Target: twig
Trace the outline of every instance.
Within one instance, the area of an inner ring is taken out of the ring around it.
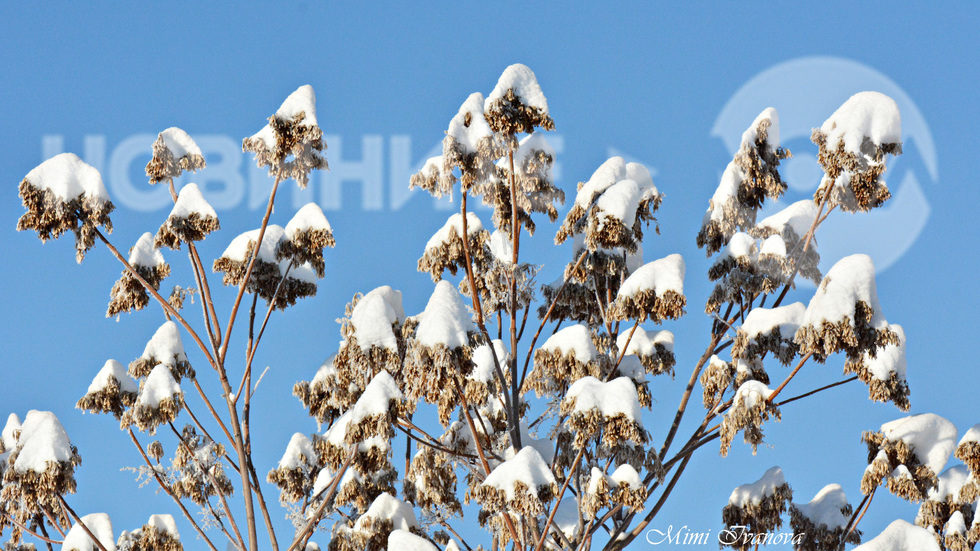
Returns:
[[[59,499],[62,506],[71,516],[75,521],[91,539],[101,551],[108,551],[104,544],[100,541],[83,521],[67,503],[62,495],[58,495]]]
[[[549,515],[545,524],[540,538],[534,550],[535,551],[540,551],[546,540],[551,526],[556,515],[563,496],[567,489],[584,455],[586,447],[584,445],[579,451],[572,465],[556,499],[555,503]]]

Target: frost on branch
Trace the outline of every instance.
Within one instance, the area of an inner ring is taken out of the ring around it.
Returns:
[[[157,364],[141,383],[139,393],[134,406],[122,416],[121,423],[124,428],[134,424],[142,431],[154,434],[159,425],[174,421],[183,406],[183,393],[178,383],[167,366],[163,364]]]
[[[142,355],[129,364],[129,374],[135,378],[146,378],[154,368],[161,364],[167,366],[177,383],[184,377],[194,378],[195,374],[187,359],[182,342],[177,324],[172,321],[167,321],[159,327],[147,344]]]
[[[289,259],[279,261],[276,253],[282,241],[286,239],[284,227],[271,224],[266,228],[261,245],[246,287],[246,292],[255,293],[270,303],[276,298],[275,308],[283,309],[296,303],[298,299],[315,295],[317,288],[317,275],[312,267],[307,263],[299,265]],[[232,241],[219,258],[214,261],[213,270],[225,273],[223,280],[224,285],[240,285],[244,279],[248,269],[260,230],[256,229],[241,234]]]
[[[549,114],[547,101],[533,72],[526,65],[515,64],[506,68],[490,95],[485,99],[484,112],[489,126],[496,132],[510,136],[520,133],[532,133],[537,126],[547,130],[554,130],[554,123]]]
[[[204,198],[198,186],[193,183],[189,183],[181,188],[174,206],[167,219],[158,230],[154,243],[156,247],[165,247],[175,250],[180,249],[181,243],[189,243],[203,240],[211,232],[218,230],[220,226],[216,211]]]
[[[268,119],[269,123],[254,135],[243,140],[243,151],[254,153],[258,167],[269,166],[269,175],[280,181],[292,177],[301,188],[305,188],[309,180],[309,173],[315,169],[328,169],[328,163],[321,153],[326,147],[321,129],[317,124],[314,89],[309,85],[304,85],[288,96],[275,114]]]
[[[673,254],[664,258],[645,264],[630,275],[619,289],[614,303],[610,305],[607,314],[610,319],[622,321],[634,319],[642,323],[648,319],[658,323],[666,319],[676,319],[683,315],[686,299],[683,293],[683,282],[685,271],[684,259],[678,254]]]
[[[780,147],[778,115],[775,109],[769,108],[762,112],[743,134],[740,147],[722,175],[721,181],[710,201],[697,237],[698,248],[704,248],[709,256],[719,250],[739,230],[746,231],[755,224],[757,212],[767,198],[778,199],[786,189],[786,184],[782,181],[778,171],[779,161],[790,156],[789,151]]]
[[[796,549],[803,551],[838,551],[842,541],[856,545],[860,543],[861,532],[855,529],[846,535],[845,531],[853,510],[839,484],[829,484],[820,490],[812,500],[805,504],[791,503],[789,509],[791,526],[794,534],[803,535]]]
[[[603,382],[590,375],[577,380],[570,386],[561,403],[560,412],[567,417],[559,432],[565,438],[572,437],[572,446],[563,448],[566,454],[572,454],[571,448],[579,449],[596,445],[596,458],[616,458],[619,463],[627,463],[637,468],[652,462],[656,452],[651,449],[648,457],[643,447],[650,437],[642,425],[640,404],[633,381],[625,376],[608,382]],[[571,457],[561,458],[562,463],[571,461]]]
[[[386,493],[381,493],[358,519],[339,522],[333,529],[333,537],[328,547],[328,551],[384,551],[390,547],[389,537],[395,530],[405,530],[417,535],[423,534],[412,507],[404,502]]]
[[[824,278],[807,308],[800,327],[794,339],[803,354],[812,353],[815,360],[822,363],[830,355],[837,352],[844,352],[849,360],[858,360],[864,352],[875,358],[878,349],[888,344],[899,344],[898,335],[888,324],[882,313],[876,290],[874,264],[868,255],[858,254],[843,258],[834,265]]]
[[[593,334],[587,325],[577,324],[560,330],[546,340],[534,354],[534,366],[525,384],[526,388],[533,389],[538,396],[560,397],[572,383],[586,376],[600,377],[599,355],[593,340]]]
[[[152,234],[147,232],[143,234],[137,242],[130,250],[129,263],[143,280],[150,284],[154,289],[159,290],[162,280],[170,274],[170,267],[159,250],[155,248]],[[106,317],[111,317],[134,310],[142,310],[149,302],[149,296],[146,289],[133,273],[125,269],[110,291],[111,299],[108,306]]]
[[[738,329],[732,348],[732,357],[745,359],[760,358],[767,353],[771,353],[784,365],[788,365],[797,354],[798,348],[793,339],[802,321],[806,307],[798,302],[792,304],[775,308],[754,308],[745,318],[743,323]]]
[[[466,261],[463,239],[463,217],[459,212],[450,216],[446,222],[428,241],[425,247],[423,255],[418,262],[418,271],[429,273],[434,281],[438,282],[442,279],[444,271],[448,269],[455,276],[459,268],[465,266]],[[490,235],[483,227],[482,223],[476,215],[471,212],[467,212],[466,219],[466,231],[467,245],[473,263],[477,266],[484,266],[489,260],[485,252],[485,247],[488,243]]]
[[[934,535],[927,530],[899,519],[894,521],[881,533],[871,540],[857,547],[852,551],[941,551]]]
[[[81,517],[81,522],[85,528],[80,524],[74,524],[66,535],[62,544],[62,551],[96,551],[100,549],[85,529],[86,527],[108,551],[116,551],[115,539],[110,518],[106,513],[94,513]]]
[[[607,475],[597,467],[593,467],[585,487],[584,497],[582,503],[582,511],[587,521],[595,518],[600,510],[606,508],[610,509],[618,505],[624,506],[631,512],[639,512],[644,509],[648,491],[638,472],[631,465],[625,464],[617,467],[611,475]]]
[[[720,452],[722,456],[727,456],[732,440],[738,431],[743,431],[744,441],[752,446],[753,455],[764,436],[761,425],[772,417],[780,421],[780,412],[769,400],[772,392],[762,381],[754,380],[748,380],[738,387],[734,398],[732,407],[725,415],[720,428],[721,447]]]
[[[453,410],[457,406],[455,389],[463,384],[456,377],[468,374],[472,368],[472,340],[477,337],[477,329],[457,289],[446,280],[438,282],[423,312],[416,317],[418,324],[413,337],[409,339],[404,368],[404,387],[407,398],[412,401],[422,399],[429,403],[438,404],[440,421],[446,425]]]
[[[44,511],[52,512],[63,526],[70,523],[60,501],[63,495],[75,493],[76,485],[74,470],[82,462],[77,449],[72,445],[61,423],[53,413],[33,410],[27,414],[22,425],[17,428],[16,417],[11,415],[3,432],[5,456],[0,503],[4,504],[6,513],[23,525],[28,525]],[[9,522],[6,516],[0,516],[0,530]],[[20,529],[14,525],[14,541],[19,541]]]
[[[558,484],[549,466],[535,448],[527,445],[511,458],[498,465],[475,490],[474,497],[482,506],[479,517],[481,526],[489,525],[496,535],[507,541],[510,535],[503,520],[503,515],[510,515],[514,523],[520,523],[523,518],[535,518],[546,512],[546,504],[555,498],[558,492]]]
[[[29,172],[19,185],[19,195],[27,212],[18,219],[17,231],[36,230],[43,243],[70,231],[75,232],[76,261],[81,262],[85,254],[94,244],[98,225],[104,227],[109,234],[113,230],[109,215],[114,209],[98,170],[84,162],[73,153],[62,153],[44,162]]]
[[[827,200],[829,206],[838,205],[847,212],[867,211],[884,203],[891,195],[882,177],[885,170],[885,154],[898,155],[902,154],[901,131],[901,117],[896,103],[889,96],[876,92],[862,92],[852,96],[818,128],[814,129],[811,139],[819,148],[818,158],[826,174],[814,196],[817,203]]]
[[[314,270],[318,279],[325,276],[325,264],[323,253],[324,247],[334,247],[336,243],[332,233],[332,229],[321,209],[316,203],[308,203],[297,211],[285,227],[282,239],[277,243],[276,256],[277,260],[291,259],[296,267],[307,264]]]
[[[159,133],[157,139],[152,145],[153,155],[145,170],[151,184],[179,177],[185,171],[196,171],[205,168],[206,164],[201,150],[193,139],[182,129],[175,127],[171,127]]]
[[[873,356],[867,351],[863,353],[855,360],[846,360],[844,368],[845,372],[857,374],[862,382],[868,385],[870,399],[880,402],[892,402],[903,411],[908,411],[910,406],[909,397],[910,390],[906,380],[906,363],[905,346],[906,340],[903,328],[895,323],[888,326],[897,338],[897,342],[887,344],[877,350]]]
[[[117,551],[183,551],[183,547],[177,527],[172,515],[166,514],[156,514],[150,516],[146,524],[133,532],[123,531],[120,536],[118,543]]]
[[[755,547],[752,538],[756,535],[770,534],[783,525],[781,515],[785,512],[792,497],[792,491],[785,479],[781,468],[776,466],[771,468],[756,482],[740,485],[734,489],[722,513],[723,521],[728,527],[728,531],[738,536],[719,543],[744,551]]]
[[[206,505],[210,497],[218,495],[230,496],[235,491],[232,483],[225,473],[222,460],[225,455],[225,450],[222,444],[214,442],[205,435],[198,435],[194,427],[187,424],[183,429],[170,469],[174,482],[171,489],[178,498],[188,498],[202,507]]]
[[[94,413],[111,413],[116,419],[120,419],[125,409],[134,404],[139,390],[139,384],[131,378],[122,364],[115,360],[109,359],[93,380],[86,393],[76,404],[76,408]]]
[[[938,484],[937,476],[956,447],[957,430],[953,424],[938,415],[928,413],[905,417],[883,424],[878,432],[865,432],[862,437],[868,447],[868,464],[861,482],[861,491],[867,495],[887,479],[888,488],[894,494],[909,501],[918,502],[925,498],[929,490]]]

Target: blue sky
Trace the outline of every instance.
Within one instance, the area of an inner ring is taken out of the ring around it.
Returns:
[[[275,318],[257,362],[269,368],[256,402],[259,472],[274,466],[292,433],[317,430],[290,393],[294,381],[308,379],[341,338],[336,320],[353,294],[387,283],[403,291],[408,314],[420,312],[433,288],[427,276],[414,272],[423,245],[450,213],[420,193],[407,194],[407,174],[437,146],[450,119],[470,92],[489,93],[505,66],[520,61],[535,70],[556,122],[560,185],[569,193],[612,153],[645,163],[666,198],[659,217],[662,235],[649,235],[643,245],[648,261],[679,251],[687,261],[688,316],[668,327],[677,334],[678,381],[658,381],[648,427],[661,441],[687,370],[702,352],[709,321],[700,311],[708,292],[707,261],[693,243],[705,207],[732,152],[725,144],[767,106],[777,107],[794,160],[787,165],[788,201],[806,198],[815,187],[809,132],[851,94],[874,86],[898,99],[905,124],[906,153],[887,175],[897,200],[876,216],[856,215],[818,243],[827,267],[838,256],[865,249],[879,262],[878,291],[887,319],[906,328],[913,413],[938,412],[964,430],[980,421],[974,340],[978,307],[975,223],[980,200],[975,146],[978,120],[977,6],[966,2],[898,9],[893,4],[828,2],[815,7],[792,5],[615,3],[612,7],[577,3],[398,3],[370,6],[302,2],[229,4],[202,8],[188,1],[115,9],[68,4],[0,6],[0,117],[0,180],[8,189],[0,201],[0,272],[3,345],[0,349],[0,416],[45,408],[56,412],[85,460],[78,472],[80,494],[70,500],[79,512],[110,512],[118,531],[137,527],[152,513],[173,511],[149,486],[139,490],[123,467],[138,463],[135,451],[110,418],[83,415],[72,406],[108,357],[127,363],[138,355],[163,316],[150,310],[112,320],[103,317],[110,287],[121,269],[100,245],[77,266],[70,238],[41,246],[34,234],[13,231],[22,211],[15,186],[51,150],[75,151],[99,167],[117,205],[112,242],[125,251],[145,231],[155,232],[168,213],[146,185],[142,171],[155,133],[173,125],[184,128],[204,147],[210,169],[192,177],[218,205],[223,231],[203,244],[202,254],[215,258],[235,235],[259,225],[263,177],[239,151],[240,139],[257,131],[288,94],[304,83],[314,85],[332,173],[313,182],[309,198],[323,205],[339,245],[327,253],[327,275],[317,296]],[[864,386],[855,383],[786,407],[756,457],[738,444],[726,460],[709,447],[700,451],[656,525],[719,531],[721,509],[734,485],[755,480],[772,465],[781,465],[799,501],[807,501],[826,483],[839,482],[854,503],[866,459],[859,435],[903,414],[890,405],[868,403]],[[549,246],[556,227],[542,222],[526,257],[542,265],[541,281],[555,279],[571,252]],[[912,521],[916,508],[881,494],[861,526],[874,536],[897,516]],[[798,393],[840,379],[843,359],[833,358],[824,365],[809,366],[786,392]],[[272,222],[285,225],[299,201],[290,187],[279,202]],[[191,283],[183,266],[165,285]],[[794,300],[808,301],[811,290],[800,288]],[[225,289],[220,300],[226,309],[234,294]],[[171,264],[184,266],[182,254],[169,254]]]

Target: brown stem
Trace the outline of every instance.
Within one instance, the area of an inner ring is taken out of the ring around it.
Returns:
[[[661,449],[660,454],[662,460],[665,456],[667,451],[672,443],[685,412],[691,395],[703,367],[712,354],[715,347],[718,343],[720,336],[716,334],[712,336],[710,343],[696,365],[686,388],[667,437]]]
[[[62,541],[54,540],[36,533],[20,522],[11,515],[4,511],[0,510],[0,514],[10,522],[15,525],[24,532],[40,540],[50,544],[62,544]],[[40,526],[43,528],[43,522]],[[65,537],[63,533],[61,537]]]
[[[511,388],[511,441],[517,451],[521,448],[521,438],[519,426],[520,394],[520,384],[517,371],[517,353],[518,337],[517,316],[518,304],[516,271],[519,265],[519,257],[520,235],[521,226],[517,216],[518,207],[517,203],[516,176],[514,164],[514,150],[512,146],[508,152],[510,189],[511,199],[512,261],[511,265],[512,271],[510,284],[511,300],[510,317],[511,355],[510,362]]]
[[[286,551],[296,551],[298,547],[307,537],[318,523],[334,494],[341,479],[348,468],[354,457],[357,449],[357,444],[352,444],[347,457],[334,477],[330,485],[325,491],[321,503],[308,522],[296,535],[293,541]]]
[[[554,505],[543,528],[541,536],[534,550],[535,551],[540,551],[545,542],[563,496],[567,489],[583,457],[586,448],[583,446],[579,451],[575,459],[566,479],[561,488]]]
[[[768,403],[772,403],[774,399],[796,375],[807,361],[812,357],[812,353],[809,353],[802,357],[795,368],[790,374],[770,395],[767,399]]]
[[[70,515],[74,519],[76,524],[79,525],[101,551],[108,551],[104,545],[94,534],[69,505],[68,505],[63,496],[59,495],[59,499],[62,506]]]
[[[807,397],[822,391],[848,383],[858,379],[858,376],[854,376],[847,379],[830,384],[797,396],[788,399],[774,405],[778,407]]]

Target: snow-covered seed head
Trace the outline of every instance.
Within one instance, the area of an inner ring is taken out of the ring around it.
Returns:
[[[163,514],[161,515],[152,515],[146,524],[139,529],[130,533],[124,532],[117,548],[122,549],[163,551],[184,551],[174,519],[171,515]]]
[[[501,76],[496,86],[486,100],[484,109],[487,122],[495,132],[511,136],[521,133],[532,133],[536,126],[548,130],[554,130],[554,122],[549,115],[547,101],[541,90],[534,73],[525,65],[516,64],[508,67]]]
[[[290,440],[285,452],[278,464],[277,468],[270,471],[267,476],[267,481],[280,488],[280,502],[285,503],[296,503],[308,497],[312,490],[317,467],[318,454],[314,450],[312,442],[309,437],[301,433],[295,433]]]
[[[400,547],[389,546],[389,537],[399,533],[407,532],[419,536],[425,535],[410,505],[386,493],[382,493],[372,500],[359,517],[343,522],[339,522],[334,526],[332,539],[328,547],[328,551],[383,551]]]
[[[739,431],[743,431],[744,441],[752,446],[753,455],[756,451],[758,444],[762,443],[764,435],[762,428],[762,424],[772,418],[780,420],[781,416],[779,410],[768,400],[772,392],[762,381],[748,380],[737,389],[732,408],[725,414],[720,428],[721,442],[720,452],[723,457],[727,455],[734,437]]]
[[[290,95],[275,114],[268,119],[269,123],[261,130],[252,136],[243,140],[243,151],[254,153],[258,167],[269,166],[269,176],[275,176],[279,181],[292,177],[302,189],[309,183],[309,173],[315,169],[328,169],[328,164],[322,153],[326,148],[322,132],[317,123],[314,92],[312,86],[304,85]]]
[[[206,164],[201,150],[190,136],[180,128],[172,127],[159,133],[158,137],[152,146],[153,156],[147,165],[145,170],[150,184],[154,184],[179,177],[185,171],[196,171],[205,168]]]
[[[869,465],[866,469],[861,482],[861,492],[868,494],[883,483],[887,483],[889,490],[896,495],[911,502],[917,502],[926,498],[931,490],[937,486],[939,479],[937,474],[955,449],[956,428],[948,420],[933,414],[921,414],[902,418],[883,424],[880,431],[866,431],[861,438],[867,444]]]
[[[198,186],[193,183],[189,183],[180,190],[177,200],[167,219],[158,230],[154,243],[156,247],[165,247],[175,250],[180,249],[181,243],[201,241],[210,233],[219,229],[220,225],[216,212],[213,208],[204,198]]]
[[[159,251],[154,247],[153,236],[149,233],[145,233],[130,250],[129,262],[140,277],[158,291],[162,280],[170,274],[170,268]],[[120,279],[116,281],[110,292],[110,300],[107,311],[106,317],[113,317],[125,312],[142,310],[149,302],[149,296],[147,290],[135,275],[127,269],[122,272]]]
[[[649,319],[658,323],[667,319],[677,319],[685,313],[686,298],[683,293],[683,281],[685,270],[684,260],[680,255],[675,254],[646,264],[631,274],[621,286],[613,303],[609,306],[607,314],[610,319],[619,321],[632,320],[645,321]]]
[[[309,263],[297,264],[293,259],[277,260],[276,253],[281,242],[285,239],[285,230],[280,226],[271,224],[267,227],[246,287],[247,292],[256,294],[270,303],[275,299],[274,307],[281,310],[295,304],[298,299],[314,296],[317,290],[317,274]],[[224,272],[223,284],[234,286],[240,285],[245,278],[258,238],[259,230],[253,230],[239,235],[229,245],[221,256],[213,262],[213,269],[217,272]]]
[[[87,392],[76,404],[76,408],[94,413],[111,413],[116,419],[120,419],[124,411],[135,403],[138,391],[138,385],[127,373],[125,367],[116,360],[108,360],[92,382]]]
[[[29,172],[19,185],[19,195],[27,211],[18,221],[17,231],[35,230],[43,243],[70,231],[75,232],[76,260],[81,262],[85,254],[95,243],[97,226],[102,226],[109,234],[113,230],[109,215],[115,208],[110,200],[99,171],[72,153],[64,153],[49,159]]]
[[[458,481],[454,464],[449,454],[427,446],[421,446],[418,452],[414,455],[407,474],[403,481],[405,499],[423,510],[427,514],[436,514],[441,511],[449,515],[457,515],[462,513],[462,505],[457,497],[457,487]]]
[[[538,517],[547,511],[546,504],[554,499],[558,492],[558,484],[550,468],[536,449],[527,445],[510,459],[498,465],[475,490],[473,496],[483,507],[480,516],[480,525],[490,524],[492,530],[504,529],[503,519],[500,515],[509,515],[517,524],[522,519]],[[507,538],[506,530],[502,530]]]
[[[435,197],[441,197],[452,194],[457,178],[451,169],[445,167],[444,157],[441,155],[427,159],[420,171],[412,175],[410,179],[410,188],[420,188],[426,191]]]
[[[743,551],[754,548],[753,535],[770,533],[781,527],[783,514],[792,498],[792,491],[779,467],[772,467],[756,482],[735,487],[722,513],[723,522],[728,526],[728,530],[737,537],[727,538],[719,542],[724,546],[729,546]]]
[[[853,509],[846,499],[844,492],[838,484],[829,484],[818,492],[814,499],[805,504],[791,503],[789,507],[790,523],[794,534],[803,535],[796,548],[802,551],[838,551],[842,541],[855,545],[861,543],[861,531],[856,529],[845,532]]]
[[[158,426],[174,421],[183,407],[183,392],[167,365],[158,364],[145,379],[141,381],[139,393],[134,406],[123,414],[121,418],[121,427],[127,427],[135,424],[139,430],[153,434]]]
[[[628,463],[636,467],[642,466],[647,459],[646,452],[643,447],[650,437],[642,425],[639,400],[633,380],[623,377],[604,383],[593,377],[589,376],[580,379],[570,386],[560,406],[560,412],[568,417],[559,430],[574,435],[573,446],[577,449],[597,444],[597,458],[614,457],[621,463]]]
[[[716,406],[721,400],[723,394],[732,382],[735,374],[735,368],[732,363],[726,362],[714,354],[701,374],[700,381],[703,388],[703,402],[706,409],[710,409]]]
[[[955,452],[955,456],[968,466],[975,479],[980,480],[980,423],[972,427],[967,431],[959,442]]]
[[[171,474],[176,480],[172,488],[178,498],[188,498],[198,505],[205,506],[209,498],[218,495],[230,496],[234,491],[234,487],[224,471],[222,462],[225,452],[223,445],[214,442],[205,436],[197,434],[194,426],[186,425],[181,432],[181,440],[175,452],[171,467]]]
[[[755,308],[746,316],[742,325],[738,328],[732,347],[732,357],[744,359],[762,358],[766,353],[771,353],[784,365],[788,365],[797,355],[798,347],[793,340],[801,322],[805,311],[805,306],[798,302],[792,304],[775,308]]]
[[[442,167],[425,166],[421,172],[412,178],[412,185],[422,187],[437,197],[451,192],[451,187],[455,182],[454,169],[459,169],[462,192],[466,192],[476,183],[490,178],[496,170],[493,162],[506,152],[499,137],[489,125],[484,114],[484,96],[478,92],[470,95],[450,122],[443,144],[443,155],[438,158],[442,163]]]
[[[903,329],[898,325],[890,325],[889,329],[897,336],[897,342],[888,344],[876,350],[873,357],[870,352],[865,352],[855,359],[849,359],[845,362],[844,369],[845,373],[855,373],[869,388],[869,396],[871,400],[881,402],[893,402],[901,411],[908,411],[910,407],[909,397],[910,391],[906,378],[905,337]]]
[[[145,346],[143,354],[131,362],[128,367],[129,374],[135,378],[141,379],[147,377],[156,366],[163,364],[169,369],[173,378],[179,383],[183,377],[193,378],[196,374],[187,359],[180,335],[180,331],[176,323],[170,320],[160,326]]]
[[[465,266],[465,252],[463,240],[463,216],[458,213],[452,215],[440,229],[430,238],[425,247],[423,255],[418,262],[418,271],[429,273],[434,281],[439,282],[447,269],[454,276],[461,266]],[[475,214],[468,212],[466,218],[467,247],[475,269],[479,273],[483,272],[480,268],[489,263],[487,244],[490,238],[490,233],[484,229],[482,223]]]
[[[184,307],[184,302],[189,295],[192,297],[195,290],[194,288],[185,288],[179,285],[175,285],[172,289],[170,295],[168,296],[167,301],[175,310],[179,311]]]
[[[901,119],[897,105],[892,99],[878,92],[861,92],[851,97],[819,128],[814,128],[811,139],[819,148],[818,159],[826,174],[814,196],[814,200],[819,203],[826,200],[829,206],[839,206],[847,212],[865,212],[882,204],[890,197],[890,192],[881,177],[886,168],[885,159],[886,154],[897,155],[902,154],[901,131]]]
[[[277,260],[290,259],[296,265],[310,264],[319,279],[324,277],[325,267],[323,252],[326,247],[334,247],[336,243],[332,233],[332,229],[320,207],[314,203],[308,203],[297,212],[284,229],[283,237],[277,244],[275,253]]]
[[[600,377],[599,354],[595,345],[594,336],[588,326],[581,323],[564,328],[548,338],[534,354],[534,366],[525,383],[526,390],[533,389],[538,396],[561,397],[572,383],[586,376]]]

